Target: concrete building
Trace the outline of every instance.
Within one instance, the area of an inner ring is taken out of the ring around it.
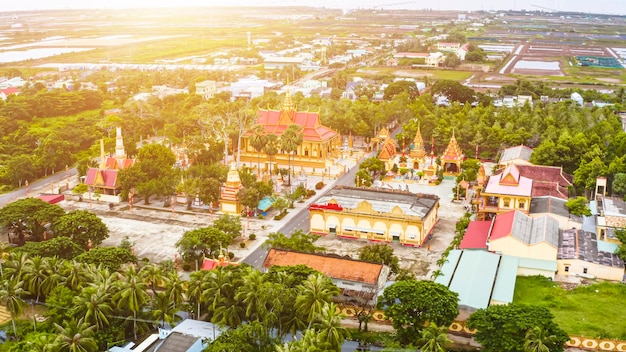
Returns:
[[[206,100],[212,98],[217,92],[217,85],[216,81],[211,80],[207,80],[202,82],[196,83],[196,93],[194,94],[201,96]]]
[[[347,238],[362,239],[379,242],[397,242],[403,245],[412,246],[422,246],[430,236],[438,220],[439,199],[436,195],[422,194],[415,194],[407,192],[379,190],[337,186],[309,207],[311,232],[322,235],[334,235]]]
[[[327,255],[303,253],[292,251],[271,248],[263,264],[264,269],[268,269],[274,265],[281,266],[286,266],[305,265],[330,277],[335,285],[340,288],[342,297],[336,297],[340,300],[349,300],[352,298],[364,298],[372,302],[384,288],[391,269],[387,266],[379,263],[373,263],[350,259],[332,257]]]

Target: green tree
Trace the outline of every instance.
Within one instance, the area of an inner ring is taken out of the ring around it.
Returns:
[[[96,352],[98,348],[96,341],[92,336],[93,334],[94,326],[87,323],[81,318],[77,321],[73,319],[67,322],[62,326],[56,323],[54,324],[58,334],[54,343],[54,350],[61,352]]]
[[[564,204],[571,214],[578,216],[591,216],[591,211],[587,204],[588,202],[586,198],[582,196],[578,196],[580,197],[572,198],[568,199]]]
[[[391,100],[397,95],[401,93],[407,93],[410,99],[416,99],[419,95],[419,91],[415,82],[404,80],[400,80],[390,84],[385,88],[384,93],[383,99],[387,100]]]
[[[622,228],[623,229],[615,229],[615,234],[617,238],[620,242],[620,244],[616,250],[615,253],[621,259],[625,261],[626,261],[626,229]]]
[[[291,185],[291,175],[293,172],[291,165],[291,156],[303,142],[303,129],[300,125],[296,124],[290,124],[287,128],[282,134],[279,139],[279,145],[282,150],[288,155],[288,164],[289,172],[288,185]]]
[[[113,308],[111,302],[111,295],[107,292],[94,287],[88,287],[81,292],[80,294],[73,299],[75,316],[84,317],[86,323],[94,326],[97,331],[105,328],[110,325],[109,318],[113,312]]]
[[[544,340],[549,351],[556,352],[565,350],[563,344],[569,339],[568,335],[553,321],[553,317],[549,310],[544,307],[514,304],[506,305],[492,305],[485,309],[480,309],[472,314],[466,324],[469,328],[478,330],[475,336],[476,340],[482,344],[485,351],[490,352],[523,352],[526,339],[526,334],[531,329],[537,328],[542,330],[546,336],[555,336],[550,341]]]
[[[258,167],[257,174],[260,178],[261,173],[260,166],[260,154],[264,147],[266,143],[267,135],[265,131],[264,126],[260,125],[254,125],[250,132],[251,133],[249,141],[250,141],[250,145],[254,148],[257,153],[257,161]]]
[[[43,242],[27,242],[24,246],[15,248],[17,251],[26,253],[29,257],[32,257],[38,255],[42,257],[56,257],[64,259],[71,259],[82,253],[84,250],[72,241],[72,239],[68,237],[56,237]]]
[[[386,316],[392,320],[394,328],[398,331],[399,341],[403,344],[415,343],[427,322],[434,323],[438,326],[449,326],[454,320],[458,314],[458,294],[449,290],[446,286],[429,281],[404,280],[387,287],[378,302],[378,306],[384,310]]]
[[[317,317],[321,314],[324,307],[330,303],[333,296],[340,294],[340,289],[332,283],[329,277],[322,274],[315,274],[308,277],[301,285],[297,287],[298,293],[295,304],[296,314],[300,316],[304,322],[308,323],[308,329],[316,321]]]
[[[136,341],[138,331],[137,327],[138,315],[145,308],[149,298],[146,288],[146,284],[141,279],[141,278],[132,265],[126,267],[123,273],[119,273],[119,279],[118,283],[119,287],[119,291],[114,295],[113,300],[116,304],[117,308],[130,311],[132,314],[132,330]]]
[[[16,279],[10,279],[3,282],[0,291],[0,300],[5,306],[10,314],[13,328],[13,332],[17,338],[16,320],[23,312],[24,302],[22,296],[29,293],[23,289],[24,282]]]
[[[155,292],[153,296],[150,308],[151,310],[152,317],[160,321],[160,327],[164,328],[166,323],[172,326],[179,320],[182,318],[176,314],[178,310],[175,305],[174,301],[171,300],[169,295],[165,292]]]
[[[310,233],[305,233],[301,230],[297,230],[289,237],[282,233],[278,232],[270,233],[267,240],[264,244],[265,247],[270,247],[285,250],[291,250],[309,253],[316,253],[324,251],[326,248],[315,246],[314,242],[320,237]]]
[[[219,230],[232,237],[233,239],[237,237],[241,236],[242,230],[241,217],[227,214],[223,214],[213,222],[213,226]]]
[[[321,340],[330,345],[330,349],[338,352],[341,351],[341,346],[348,335],[348,331],[340,326],[342,317],[343,317],[341,313],[337,313],[338,307],[332,302],[323,306],[317,317],[317,321],[313,326],[318,333]]]
[[[612,188],[613,192],[617,194],[622,196],[626,195],[626,173],[619,173],[615,174],[614,179],[612,183]]]
[[[181,238],[176,242],[176,246],[184,261],[196,261],[200,260],[205,256],[210,258],[215,256],[220,253],[221,248],[226,248],[231,244],[233,239],[231,235],[227,234],[215,227],[206,227],[192,230],[185,232]]]
[[[475,93],[472,89],[467,87],[456,81],[446,80],[438,80],[432,87],[430,92],[433,96],[439,94],[446,96],[450,101],[454,101],[463,103],[470,102],[474,101],[474,97]]]
[[[428,327],[427,327],[422,330],[421,337],[419,341],[420,351],[425,352],[447,352],[446,346],[452,342],[448,337],[448,327],[446,326],[439,327],[434,323],[431,322]]]
[[[386,244],[374,244],[365,246],[359,249],[359,260],[380,263],[384,264],[390,267],[392,273],[397,273],[399,269],[399,262],[398,257],[394,255],[392,247]]]
[[[278,153],[279,149],[279,139],[277,135],[273,134],[268,134],[265,141],[265,145],[263,147],[263,151],[268,157],[270,170],[269,168],[270,175],[273,172],[272,167],[272,160],[274,156]]]
[[[25,236],[31,236],[34,240],[39,241],[43,239],[43,235],[47,224],[51,224],[66,213],[59,205],[52,205],[38,198],[26,198],[12,202],[0,209],[0,225],[4,226],[17,236],[20,243],[24,241]]]
[[[556,335],[547,335],[545,330],[539,327],[535,327],[530,329],[526,332],[524,346],[524,352],[550,352],[549,346],[554,344],[558,339]]]
[[[130,249],[117,247],[98,247],[82,253],[74,258],[75,261],[79,263],[92,264],[106,268],[113,272],[119,270],[123,264],[130,263],[137,263],[137,258]]]
[[[145,204],[149,204],[149,200],[150,196],[160,192],[170,194],[172,192],[165,192],[162,190],[173,190],[177,180],[174,176],[173,166],[177,158],[170,149],[160,144],[149,144],[142,147],[139,151],[136,163],[131,168],[139,168],[142,178],[137,186],[138,191],[144,198]]]
[[[86,210],[75,210],[64,215],[55,221],[54,226],[56,235],[68,237],[75,243],[85,250],[89,250],[89,243],[95,247],[102,243],[102,241],[108,238],[109,230],[100,218],[96,215]]]

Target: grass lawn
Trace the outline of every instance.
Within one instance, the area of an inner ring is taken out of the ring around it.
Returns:
[[[551,311],[560,327],[571,335],[599,338],[614,338],[626,340],[626,321],[623,316],[626,311],[626,284],[603,282],[585,286],[581,286],[571,290],[563,289],[557,284],[542,276],[526,277],[519,276],[515,288],[514,303],[542,306],[547,308]]]

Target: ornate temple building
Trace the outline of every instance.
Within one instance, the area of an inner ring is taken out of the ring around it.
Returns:
[[[395,139],[391,138],[386,138],[383,142],[380,152],[378,155],[378,159],[382,161],[385,165],[385,170],[391,170],[396,160],[396,143]]]
[[[227,180],[221,190],[220,199],[220,208],[221,212],[233,215],[240,215],[242,210],[242,206],[237,198],[237,194],[240,189],[243,188],[236,165],[236,163],[232,162],[227,176]]]
[[[134,163],[134,159],[129,159],[126,154],[123,142],[121,127],[116,127],[116,135],[115,156],[105,156],[104,140],[101,138],[101,149],[100,166],[97,168],[89,168],[84,183],[92,188],[92,192],[96,192],[105,195],[118,196],[120,189],[120,183],[118,175],[118,171],[131,167]]]
[[[446,149],[441,158],[442,166],[445,173],[454,174],[460,173],[461,169],[461,165],[464,159],[464,155],[461,150],[455,137],[454,130],[451,139]]]
[[[396,242],[406,246],[422,246],[428,239],[438,220],[439,199],[436,195],[424,194],[416,194],[408,192],[379,190],[337,186],[309,206],[310,218],[310,232],[322,235],[334,235],[345,238],[362,239],[378,242]]]
[[[420,128],[418,127],[413,143],[413,147],[410,152],[410,157],[412,160],[412,165],[413,169],[418,170],[422,167],[419,166],[425,161],[426,152],[424,148],[424,143]]]
[[[291,156],[291,164],[295,172],[299,172],[303,170],[307,173],[320,173],[332,164],[332,157],[341,148],[342,140],[337,132],[321,124],[319,112],[297,111],[293,106],[291,98],[288,92],[281,110],[259,109],[256,124],[262,126],[265,133],[280,136],[287,129],[289,125],[296,124],[302,127],[303,135],[303,142]],[[270,163],[282,168],[288,168],[289,158],[287,153],[278,148],[278,153],[270,158],[263,150],[259,152],[253,148],[250,142],[254,132],[250,131],[242,137],[241,146],[241,162],[251,167],[259,162],[263,164],[262,169],[270,170]]]

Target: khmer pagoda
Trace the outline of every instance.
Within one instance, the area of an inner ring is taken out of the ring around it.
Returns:
[[[444,173],[455,174],[460,173],[461,169],[461,165],[464,159],[464,156],[461,150],[455,137],[454,130],[451,139],[446,149],[441,158]]]
[[[102,138],[100,141],[100,147],[101,151],[100,162],[100,166],[96,168],[88,168],[84,184],[91,187],[93,192],[98,192],[103,195],[110,195],[117,196],[121,188],[118,173],[119,171],[130,167],[134,164],[134,160],[128,158],[124,147],[121,127],[116,127],[116,133],[115,156],[106,156],[105,152],[104,141]],[[109,199],[110,202],[115,199]]]
[[[341,139],[338,133],[332,129],[323,125],[320,120],[319,112],[298,111],[294,108],[290,94],[287,92],[284,102],[280,110],[259,109],[256,124],[262,127],[265,134],[273,134],[280,137],[289,125],[296,124],[302,127],[303,135],[303,142],[290,157],[292,167],[296,167],[295,171],[304,171],[308,173],[318,173],[325,169],[327,163],[341,146]],[[270,161],[278,167],[288,168],[289,157],[287,153],[278,148],[278,153],[270,158],[263,150],[258,151],[250,144],[255,132],[250,131],[242,137],[241,146],[241,161],[249,166],[255,165],[259,161],[266,170],[270,168]]]
[[[426,152],[424,148],[424,143],[423,138],[421,134],[421,129],[419,126],[413,142],[413,147],[411,150],[409,155],[412,160],[413,169],[418,170],[420,169],[420,165],[425,161]]]

